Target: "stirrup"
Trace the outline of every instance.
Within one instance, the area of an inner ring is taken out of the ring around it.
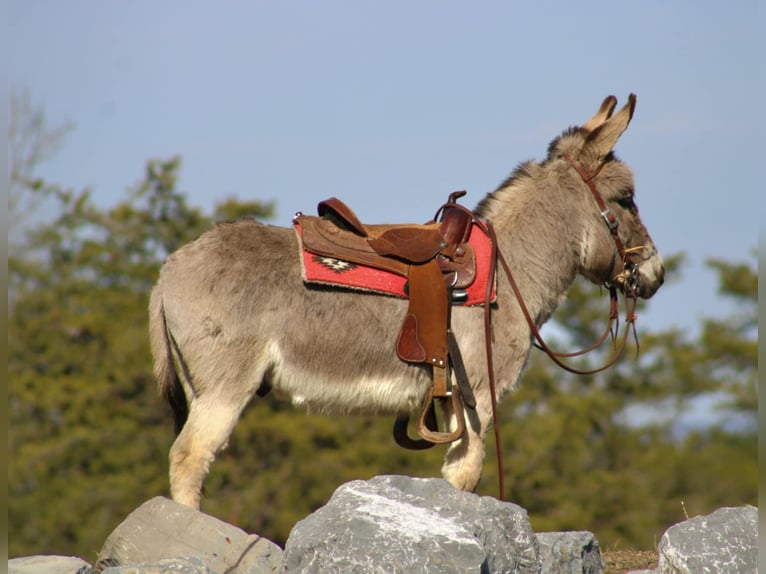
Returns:
[[[455,389],[451,394],[451,398],[453,407],[454,414],[457,420],[457,427],[455,431],[451,432],[440,432],[437,428],[432,429],[428,428],[426,412],[433,406],[434,398],[434,394],[433,387],[429,387],[424,403],[424,407],[418,420],[418,434],[424,439],[433,443],[441,444],[453,442],[461,438],[465,430],[463,406],[459,390]]]
[[[398,415],[395,420],[393,430],[393,436],[395,441],[398,446],[411,450],[425,450],[434,447],[435,443],[422,439],[414,439],[409,436],[408,431],[408,427],[410,418],[409,415]],[[426,423],[435,428],[437,425],[437,421],[433,402],[431,404],[426,415]]]
[[[457,429],[452,432],[438,432],[434,404],[433,387],[428,388],[421,413],[418,420],[418,433],[422,439],[413,439],[409,437],[408,432],[409,415],[401,415],[396,418],[393,431],[395,441],[399,446],[412,450],[424,450],[432,447],[436,444],[442,444],[452,442],[461,438],[465,430],[463,406],[457,388],[451,395],[454,413],[457,419]],[[446,396],[441,399],[446,400]]]

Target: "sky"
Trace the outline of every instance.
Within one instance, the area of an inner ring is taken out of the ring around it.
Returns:
[[[711,1],[569,2],[343,1],[184,1],[9,0],[6,45],[10,51],[8,84],[12,90],[28,90],[33,101],[43,106],[51,127],[69,123],[74,127],[60,150],[37,171],[46,180],[77,188],[89,187],[100,206],[114,205],[142,178],[147,159],[182,156],[181,190],[207,211],[224,198],[276,200],[278,225],[288,225],[295,211],[313,212],[318,201],[334,195],[344,200],[366,222],[425,222],[454,190],[469,190],[464,202],[471,207],[500,184],[520,161],[545,158],[548,143],[568,127],[586,122],[609,93],[618,96],[620,107],[632,91],[639,98],[632,123],[616,146],[617,155],[633,168],[642,218],[663,255],[687,254],[681,276],[639,309],[639,326],[653,330],[676,327],[694,334],[702,319],[734,310],[717,295],[717,276],[704,265],[708,257],[752,263],[765,208],[756,187],[765,126],[764,9],[756,0]]]

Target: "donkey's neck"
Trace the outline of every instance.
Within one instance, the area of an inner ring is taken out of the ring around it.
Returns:
[[[577,237],[579,210],[566,209],[571,205],[571,197],[567,199],[562,192],[562,186],[553,184],[554,179],[550,177],[534,177],[531,172],[541,172],[538,164],[527,164],[521,168],[500,188],[481,202],[477,209],[478,215],[493,222],[498,239],[498,246],[508,264],[531,316],[539,327],[545,322],[559,305],[574,280],[581,265],[581,243],[587,239],[581,235]],[[514,297],[502,270],[498,267],[498,278],[501,297]],[[518,305],[512,304],[510,308],[518,310]]]

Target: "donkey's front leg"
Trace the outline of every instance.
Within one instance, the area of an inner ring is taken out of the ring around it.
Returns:
[[[480,402],[475,409],[464,408],[465,430],[462,438],[451,444],[448,450],[441,470],[443,477],[459,490],[475,492],[481,477],[485,450],[485,441],[491,422],[491,412],[481,408]],[[454,414],[450,412],[450,429],[455,428]]]

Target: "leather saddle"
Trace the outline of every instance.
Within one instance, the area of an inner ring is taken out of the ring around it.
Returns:
[[[474,252],[468,240],[473,224],[473,214],[458,204],[457,199],[466,193],[461,191],[452,193],[437,213],[440,219],[423,224],[393,224],[373,225],[363,224],[349,207],[336,197],[318,203],[318,216],[295,215],[294,223],[300,226],[303,249],[315,254],[388,271],[406,278],[409,303],[396,343],[396,351],[399,358],[406,362],[430,365],[433,370],[433,385],[428,394],[418,424],[418,432],[428,443],[450,442],[460,437],[464,430],[460,393],[471,407],[473,400],[467,381],[460,383],[460,392],[452,392],[449,366],[459,353],[450,330],[450,314],[453,297],[458,301],[463,291],[476,279],[476,262]],[[433,399],[452,397],[458,421],[458,429],[451,433],[439,432],[434,428]],[[395,435],[398,443],[409,448],[424,448],[408,438],[398,436],[395,426]],[[404,432],[406,437],[406,417]]]

